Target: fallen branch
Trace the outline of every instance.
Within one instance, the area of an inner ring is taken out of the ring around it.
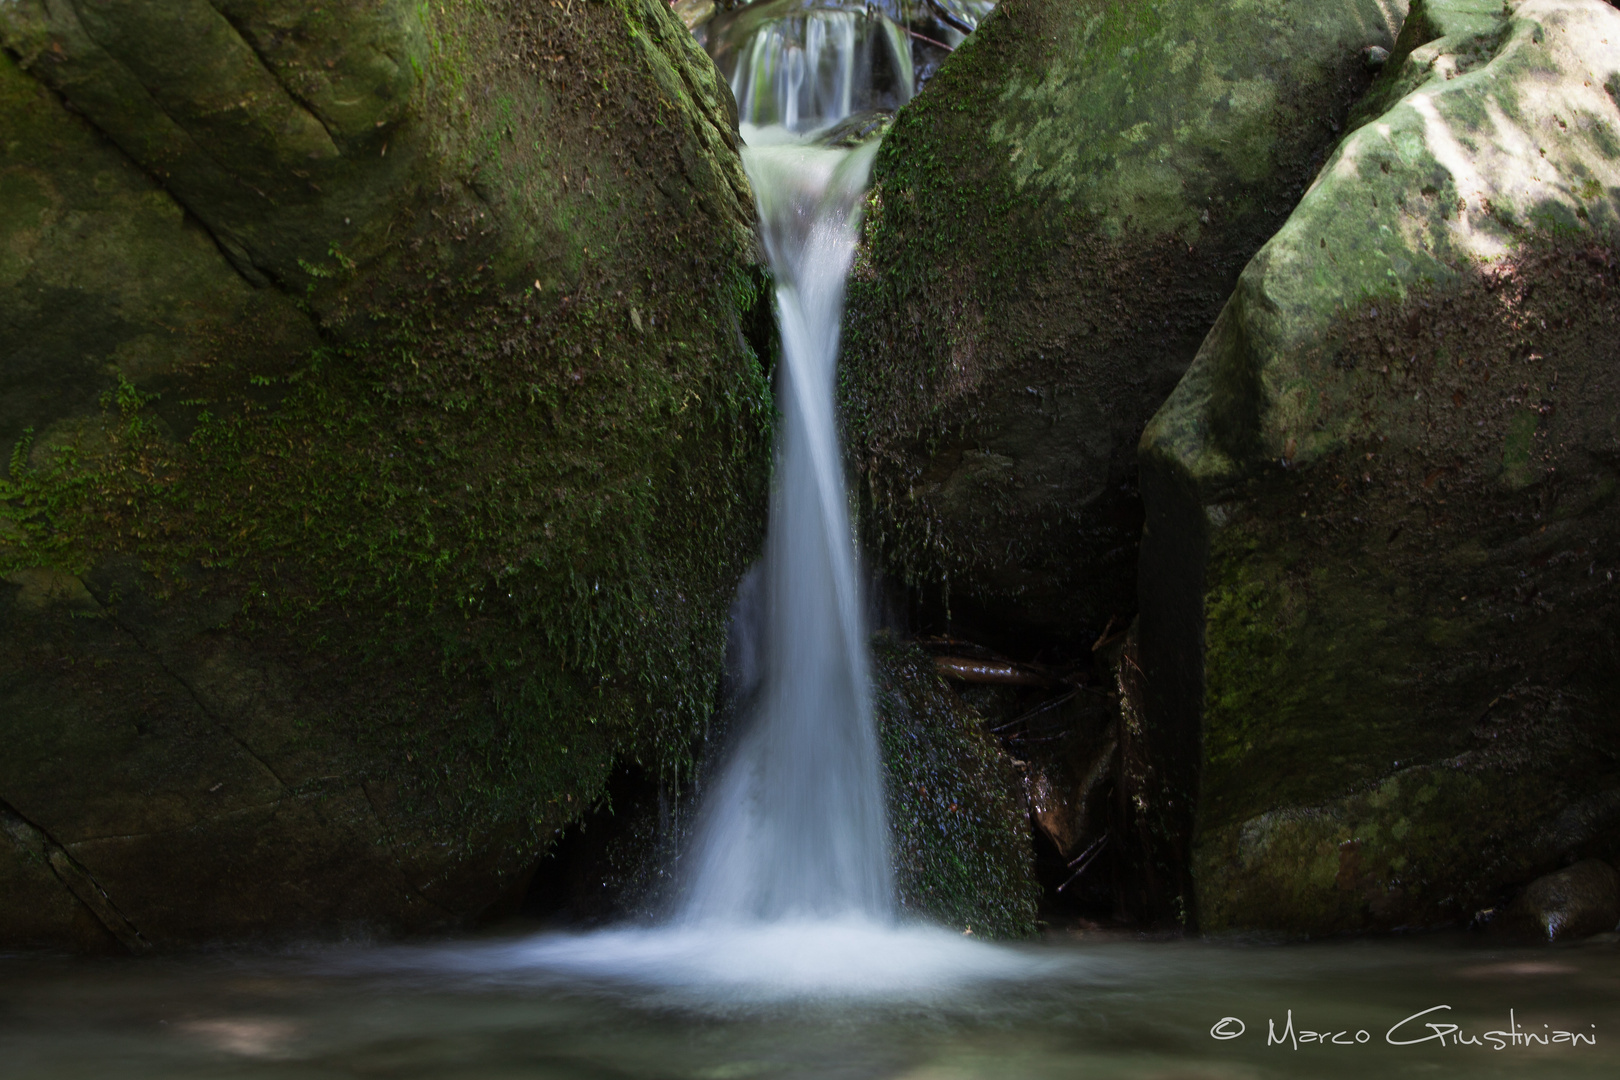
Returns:
[[[1109,842],[1110,834],[1107,832],[1067,865],[1073,867],[1077,862],[1082,863],[1071,877],[1058,887],[1056,891],[1061,892],[1076,881],[1092,866]]]
[[[1077,687],[1064,693],[1041,704],[1010,721],[1003,724],[989,729],[993,732],[1000,732],[1028,721],[1041,714],[1067,702],[1077,695],[1082,688]]]
[[[1046,686],[1054,682],[1049,677],[1016,664],[1005,662],[995,662],[959,657],[942,656],[934,658],[936,669],[941,676],[961,682],[988,684],[1028,686]]]
[[[1111,615],[1103,630],[1091,647],[1093,653],[1109,644],[1128,630],[1122,630],[1118,633],[1113,633],[1118,617]]]
[[[954,52],[954,47],[912,30],[909,26],[904,28],[907,34],[915,39],[935,46],[943,49],[948,52]]]
[[[938,18],[949,26],[964,34],[971,34],[976,28],[951,12],[938,0],[925,0],[928,6]]]

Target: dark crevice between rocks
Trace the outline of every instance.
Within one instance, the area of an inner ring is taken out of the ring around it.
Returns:
[[[1132,922],[1140,917],[1130,877],[1129,848],[1120,844],[1116,794],[1120,769],[1120,712],[1114,676],[1127,623],[1117,617],[1097,629],[1087,646],[1031,635],[992,637],[998,648],[969,636],[973,631],[959,623],[950,623],[953,632],[919,639],[958,696],[976,714],[1021,775],[1035,877],[1040,885],[1039,920],[1051,930],[1069,930]]]
[[[150,952],[153,946],[121,911],[89,871],[69,854],[61,843],[39,826],[25,817],[7,802],[0,800],[0,828],[9,833],[16,843],[37,853],[50,867],[54,875],[61,883],[125,949],[132,953]]]
[[[338,136],[311,103],[295,91],[277,68],[261,50],[252,33],[235,19],[214,0],[210,0],[210,5],[224,22],[229,24],[239,39],[253,54],[267,74],[272,78],[285,94],[322,127],[333,144],[342,153],[342,147]]]
[[[676,809],[669,793],[640,764],[622,763],[610,777],[605,797],[566,829],[539,862],[516,914],[522,919],[555,926],[588,927],[626,918],[647,918],[656,911],[672,878],[670,855],[674,846]]]
[[[1084,929],[1119,922],[1119,909],[1116,899],[1116,865],[1111,834],[1106,830],[1077,851],[1060,849],[1050,834],[1032,821],[1031,836],[1034,853],[1034,870],[1042,890],[1038,918],[1050,929]]]
[[[780,343],[774,308],[774,283],[762,262],[751,269],[752,283],[754,287],[754,300],[750,307],[739,312],[739,331],[744,341],[753,352],[767,382],[773,382]]]
[[[1122,649],[1117,679],[1121,703],[1121,782],[1117,812],[1127,888],[1122,900],[1137,919],[1152,923],[1177,923],[1190,930],[1197,926],[1190,866],[1193,817],[1197,806],[1204,669],[1203,602],[1208,530],[1196,500],[1169,498],[1169,491],[1189,481],[1145,462],[1141,477],[1149,513],[1143,535],[1139,598],[1141,613]],[[1150,623],[1157,631],[1143,638],[1137,632],[1139,623]]]

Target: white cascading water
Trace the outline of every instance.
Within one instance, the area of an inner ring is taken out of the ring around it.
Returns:
[[[797,133],[833,124],[860,108],[872,106],[874,49],[882,47],[893,85],[882,89],[882,96],[897,106],[909,99],[913,91],[912,53],[905,31],[887,18],[862,11],[824,7],[765,22],[740,51],[731,84],[742,123],[756,126],[777,125]]]
[[[765,559],[762,640],[751,643],[764,662],[753,712],[703,803],[691,847],[683,861],[684,897],[665,925],[536,938],[522,946],[456,950],[443,961],[487,973],[533,971],[628,981],[733,1004],[807,995],[910,997],[934,994],[977,979],[1028,976],[1030,960],[935,927],[896,921],[882,772],[874,726],[867,636],[834,407],[836,363],[845,284],[876,140],[850,150],[822,146],[815,137],[870,98],[870,44],[875,27],[905,61],[890,65],[901,84],[884,91],[903,102],[911,94],[909,45],[882,16],[836,10],[805,12],[765,23],[742,53],[733,83],[742,106],[745,165],[753,187],[776,288],[782,355],[775,385],[781,417]]]
[[[899,85],[889,90],[903,101],[911,95],[909,46],[887,19],[858,10],[809,10],[764,23],[740,52],[732,83],[742,117],[743,154],[775,283],[782,357],[775,388],[781,418],[764,565],[764,610],[755,651],[765,660],[754,712],[702,809],[686,868],[682,921],[703,924],[841,918],[892,921],[895,909],[882,772],[873,721],[867,631],[843,473],[834,391],[844,293],[876,139],[851,149],[820,146],[815,135],[849,116],[858,102],[871,97],[873,40],[887,42]]]
[[[833,398],[845,279],[854,252],[859,209],[876,142],[852,150],[820,148],[782,128],[745,127],[743,156],[755,194],[765,246],[775,278],[782,361],[775,385],[781,420],[765,560],[764,672],[755,715],[704,805],[693,850],[683,918],[693,921],[851,915],[884,920],[894,915],[883,783],[873,723],[866,627],[847,503]]]
[[[741,51],[732,82],[741,114],[742,156],[754,192],[762,236],[775,280],[781,359],[775,387],[781,417],[764,565],[764,610],[754,650],[765,660],[753,715],[703,805],[685,871],[684,923],[712,924],[848,917],[887,922],[895,916],[883,779],[873,721],[867,631],[844,481],[834,394],[844,290],[876,139],[852,149],[819,146],[815,134],[849,116],[858,99],[870,97],[872,40],[880,36],[905,57],[900,97],[911,96],[909,46],[873,29],[892,25],[885,18],[847,10],[813,10],[764,23]]]

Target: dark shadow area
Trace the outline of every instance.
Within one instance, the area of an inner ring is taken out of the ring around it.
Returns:
[[[1035,873],[1042,890],[1039,918],[1050,929],[1066,929],[1116,921],[1118,911],[1115,899],[1117,864],[1105,835],[1095,839],[1076,855],[1066,858],[1048,834],[1032,822],[1031,832]]]
[[[1011,640],[1009,635],[977,638],[963,621],[952,620],[949,632],[921,636],[918,643],[933,654],[937,668],[963,702],[972,708],[1021,776],[1035,873],[1042,892],[1039,918],[1051,928],[1063,929],[1116,920],[1125,909],[1119,902],[1121,888],[1130,889],[1114,834],[1120,715],[1116,690],[1116,668],[1126,624],[1117,618],[1099,627],[1080,645],[1032,633]]]
[[[668,875],[673,845],[673,802],[641,767],[632,763],[619,766],[611,778],[603,801],[568,828],[538,865],[517,913],[521,917],[557,927],[588,928],[610,921],[650,917],[656,910]]]

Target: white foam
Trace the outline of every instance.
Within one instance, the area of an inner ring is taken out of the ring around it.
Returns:
[[[504,980],[561,976],[633,987],[679,991],[680,999],[692,1003],[769,1003],[792,999],[914,1001],[933,1000],[988,982],[1033,979],[1073,967],[1072,960],[1043,951],[991,944],[942,928],[920,924],[891,925],[853,917],[840,919],[617,928],[582,934],[545,934],[515,942],[435,950],[425,957],[426,966]]]

